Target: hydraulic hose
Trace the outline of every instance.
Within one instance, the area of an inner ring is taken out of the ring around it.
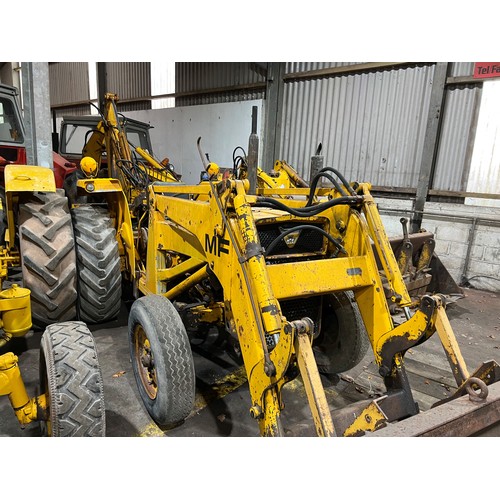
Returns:
[[[336,179],[325,172],[321,171],[314,177],[311,185],[307,203],[306,202],[306,206],[310,206],[313,200],[316,187],[321,177],[325,177],[331,181],[334,185],[337,190],[344,196],[348,196],[350,194],[345,192],[336,180]]]
[[[258,197],[255,206],[259,207],[276,208],[282,210],[299,217],[309,217],[314,216],[336,205],[344,205],[355,206],[360,204],[363,199],[361,196],[345,196],[333,199],[314,206],[306,206],[302,208],[292,208],[273,198],[265,197]]]

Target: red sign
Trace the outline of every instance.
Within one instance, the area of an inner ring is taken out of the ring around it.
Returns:
[[[489,78],[500,77],[500,62],[476,62],[474,66],[474,73],[473,77],[476,78],[482,78],[480,79]]]

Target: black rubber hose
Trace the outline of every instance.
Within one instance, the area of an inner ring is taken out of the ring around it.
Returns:
[[[321,177],[325,177],[329,179],[334,185],[337,190],[344,196],[348,196],[348,193],[346,193],[335,179],[331,176],[325,172],[323,172],[324,169],[318,173],[314,178],[311,184],[310,190],[306,206],[310,206],[313,200],[316,187]]]
[[[263,197],[257,197],[256,207],[260,207],[277,208],[299,217],[310,217],[318,214],[336,205],[345,205],[354,206],[359,205],[363,198],[359,196],[351,196],[349,197],[342,197],[327,201],[317,205],[294,209],[284,204],[273,198]]]
[[[351,195],[355,196],[356,194],[353,188],[352,187],[341,173],[335,169],[330,167],[326,167],[318,172],[320,173],[329,171],[335,174],[341,181],[343,185],[344,185]]]

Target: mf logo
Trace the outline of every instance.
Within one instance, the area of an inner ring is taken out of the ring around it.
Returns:
[[[290,232],[283,237],[284,240],[288,248],[294,248],[300,236],[301,232],[302,231],[298,230],[296,231]],[[287,231],[286,228],[279,227],[279,230],[281,234],[283,234]]]
[[[220,257],[220,254],[223,253],[228,254],[229,252],[228,247],[230,242],[214,232],[211,238],[209,234],[205,234],[205,251],[217,256]]]

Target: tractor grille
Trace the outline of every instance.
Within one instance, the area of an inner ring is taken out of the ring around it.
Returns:
[[[320,320],[322,297],[320,296],[313,296],[313,297],[293,299],[280,301],[280,305],[283,314],[289,322],[302,319],[303,317],[308,317],[315,322],[315,330],[317,331],[320,325]]]
[[[325,246],[325,238],[321,233],[313,229],[300,229],[298,234],[293,233],[280,239],[267,257],[286,256],[316,253],[322,253]],[[262,247],[266,251],[270,244],[283,233],[288,230],[298,226],[303,225],[303,223],[298,222],[296,223],[278,223],[257,225],[258,236]],[[322,224],[316,224],[316,227],[322,228]]]
[[[304,317],[308,317],[314,322],[315,334],[318,334],[321,324],[321,316],[322,296],[314,296],[306,298],[291,299],[280,301],[280,307],[283,314],[288,322],[303,319]],[[269,350],[272,350],[276,345],[279,338],[270,335],[266,335],[266,343]]]

